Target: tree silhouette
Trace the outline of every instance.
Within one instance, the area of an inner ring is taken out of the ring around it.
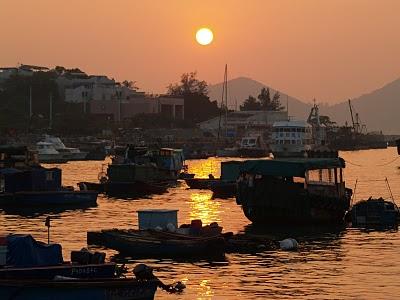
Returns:
[[[134,90],[138,90],[139,89],[137,85],[136,86],[136,81],[132,81],[124,80],[122,83],[123,86]]]
[[[190,73],[184,73],[181,77],[180,82],[174,84],[170,84],[167,88],[168,88],[168,94],[172,96],[183,97],[184,99],[184,111],[185,119],[193,121],[193,125],[197,123],[211,118],[219,115],[220,110],[216,101],[210,101],[208,94],[207,84],[205,81],[197,79],[197,72],[192,72]]]
[[[280,102],[280,94],[277,90],[273,96],[272,100],[271,100],[269,88],[262,88],[259,95],[258,94],[257,99],[250,95],[244,102],[240,107],[241,112],[242,111],[253,111],[257,110],[274,111],[280,111],[284,109]]]
[[[271,104],[270,92],[269,88],[262,88],[259,95],[257,97],[260,102],[260,109],[265,110],[270,110]]]
[[[254,97],[250,95],[249,96],[244,102],[243,105],[240,106],[240,110],[243,111],[256,111],[261,110],[261,103]]]
[[[181,75],[180,83],[171,84],[167,87],[168,89],[168,94],[176,96],[182,96],[196,94],[206,96],[208,95],[207,82],[197,79],[197,72],[185,73]]]

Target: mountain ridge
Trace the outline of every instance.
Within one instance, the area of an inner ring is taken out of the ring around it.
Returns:
[[[368,131],[382,131],[386,134],[400,134],[400,122],[399,118],[400,106],[400,78],[388,83],[376,89],[352,99],[351,101],[356,112],[358,113],[363,124],[366,124]],[[273,95],[277,90],[263,83],[248,77],[241,76],[228,81],[228,108],[239,110],[239,105],[250,95],[257,97],[262,87],[269,88]],[[320,103],[320,113],[328,116],[339,125],[343,125],[351,122],[351,118],[347,99],[342,102],[334,104]],[[306,119],[312,106],[312,103],[307,103],[303,100],[278,90],[281,96],[281,102],[285,107],[289,102],[289,115],[296,119]],[[221,103],[222,83],[218,83],[209,86],[209,95],[211,100],[216,100]]]

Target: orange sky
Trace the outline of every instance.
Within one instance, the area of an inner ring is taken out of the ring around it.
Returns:
[[[138,0],[0,0],[0,66],[11,66],[20,63],[53,66],[79,67],[91,74],[106,74],[119,80],[136,80],[141,89],[150,92],[164,92],[167,85],[178,80],[181,73],[197,70],[200,78],[212,83],[223,81],[224,63],[229,64],[229,77],[248,76],[296,97],[309,101],[314,97],[323,102],[336,102],[368,92],[400,77],[399,67],[400,63],[400,0],[333,0],[297,0],[246,0],[240,1]],[[194,39],[195,29],[208,25],[214,32],[215,40],[211,46],[199,46]]]

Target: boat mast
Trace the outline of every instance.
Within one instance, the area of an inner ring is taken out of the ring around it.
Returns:
[[[226,106],[225,111],[226,109],[225,118],[225,127],[226,129],[227,116],[227,63],[225,66],[224,79],[224,81],[222,87],[222,88],[221,107],[219,120],[218,131],[217,142],[219,142],[220,133],[221,129],[221,122],[224,105]],[[224,97],[226,98],[225,103],[224,102]],[[227,132],[227,128],[226,130],[226,134]]]
[[[228,110],[228,93],[227,76],[227,63],[225,66],[224,82],[225,86],[224,92],[225,90],[225,137],[227,137],[228,128],[227,128]]]

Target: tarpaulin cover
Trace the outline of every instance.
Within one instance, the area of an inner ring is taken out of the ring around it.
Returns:
[[[27,267],[46,266],[57,265],[63,263],[62,250],[61,245],[57,244],[52,244],[48,245],[37,241],[30,235],[13,235],[7,235],[7,243],[8,247],[7,258],[7,265],[11,265],[17,267]]]
[[[345,161],[341,158],[303,158],[305,159],[297,158],[299,159],[294,158],[292,159],[274,159],[256,160],[252,160],[244,161],[240,169],[243,172],[253,174],[257,174],[271,176],[287,176],[304,177],[305,172],[308,170],[320,169],[337,168],[345,168]]]

